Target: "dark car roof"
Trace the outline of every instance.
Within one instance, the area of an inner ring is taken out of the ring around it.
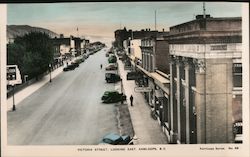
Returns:
[[[116,75],[119,76],[117,74],[113,73],[105,73],[105,75]]]
[[[120,135],[113,133],[109,133],[111,134],[107,134],[107,135],[103,137],[103,142],[108,142],[110,144],[117,144],[117,142],[119,142],[123,140],[123,139]]]
[[[116,90],[112,91],[105,91],[104,94],[113,93],[118,93],[118,91],[114,91]]]
[[[121,136],[114,133],[111,133],[107,134],[105,137],[104,135],[104,139],[107,138],[107,139],[116,140],[120,138]]]

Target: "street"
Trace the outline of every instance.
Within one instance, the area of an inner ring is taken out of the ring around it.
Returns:
[[[87,145],[98,144],[104,135],[111,132],[119,133],[115,112],[115,104],[103,104],[101,101],[102,94],[107,90],[115,90],[115,84],[107,84],[105,81],[105,70],[99,68],[102,63],[104,68],[107,64],[107,59],[104,50],[100,50],[102,51],[90,56],[86,61],[73,71],[63,72],[53,79],[51,83],[48,83],[19,103],[16,112],[8,111],[7,115],[8,133],[8,144],[11,145],[78,145],[86,144]]]

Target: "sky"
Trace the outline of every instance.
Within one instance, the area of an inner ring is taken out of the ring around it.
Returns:
[[[84,37],[93,40],[98,40],[106,42],[111,42],[114,38],[114,31],[118,29],[126,27],[127,29],[138,30],[149,28],[154,31],[155,25],[155,10],[156,12],[156,22],[157,30],[161,31],[164,27],[164,30],[169,30],[169,27],[193,20],[195,15],[203,13],[203,2],[95,2],[81,3],[59,3],[25,4],[7,4],[7,25],[27,25],[45,28],[50,30],[58,34],[64,34],[66,37],[70,35]],[[211,15],[213,17],[238,17],[242,16],[241,7],[241,3],[231,2],[205,2],[206,9],[206,13]]]

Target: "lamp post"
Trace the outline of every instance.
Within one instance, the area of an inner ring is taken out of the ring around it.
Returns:
[[[51,75],[51,64],[49,64],[49,68],[50,76],[50,84],[52,82]]]
[[[15,103],[15,97],[14,99],[15,91],[15,85],[13,85],[13,106],[12,111],[15,111],[16,110]]]

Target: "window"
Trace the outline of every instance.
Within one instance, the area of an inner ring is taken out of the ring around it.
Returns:
[[[240,63],[234,63],[233,66],[233,87],[242,87],[242,64]]]

